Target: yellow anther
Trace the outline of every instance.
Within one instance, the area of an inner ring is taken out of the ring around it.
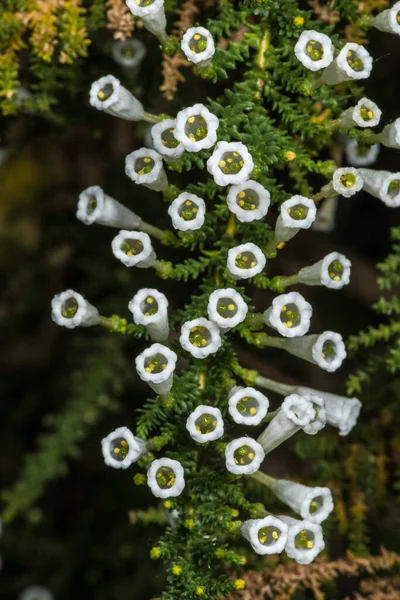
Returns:
[[[149,295],[146,299],[146,301],[148,304],[152,304],[154,302],[154,298],[150,296]]]
[[[231,304],[228,305],[228,309],[232,311],[233,310],[235,309],[235,305],[231,303]]]
[[[283,324],[288,328],[292,328],[293,327],[293,323],[292,321],[288,321]]]
[[[192,124],[193,123],[195,122],[195,118],[196,117],[192,116],[188,118],[188,123]]]
[[[126,440],[121,440],[120,445],[123,447],[128,447],[128,444]]]
[[[242,168],[244,166],[244,162],[242,159],[239,163]]]
[[[335,276],[334,279],[336,281],[340,281],[340,276]]]
[[[249,452],[248,454],[248,458],[251,460],[253,460],[255,456],[255,453],[253,452]]]
[[[192,141],[196,141],[196,139],[194,135],[194,133],[193,135],[192,133],[188,135],[189,139]]]
[[[312,549],[314,545],[313,541],[309,540],[306,545],[308,549]]]
[[[279,249],[279,250],[284,248],[285,244],[285,242],[281,242],[277,245],[277,249]]]
[[[272,538],[275,539],[275,540],[279,538],[279,535],[277,531],[275,530],[273,530],[271,536],[272,534]]]
[[[251,407],[249,411],[251,415],[252,414],[253,415],[257,413],[257,409],[255,407]]]
[[[238,206],[243,206],[245,205],[245,201],[243,200],[239,200],[238,204],[240,205]]]
[[[190,206],[192,204],[190,200],[186,200],[185,203],[186,206]]]
[[[227,158],[227,162],[230,163],[234,162],[233,161],[233,158],[229,157],[231,158]]]
[[[246,195],[244,191],[243,191],[238,194],[239,198],[244,198],[245,196]]]
[[[120,454],[121,450],[118,448],[114,448],[113,452],[117,454]]]
[[[226,166],[226,162],[224,160],[220,160],[219,164],[219,168],[220,166],[221,168]]]
[[[281,312],[288,310],[287,309],[286,305],[282,307]]]
[[[239,155],[239,153],[235,152],[233,152],[233,156],[236,157],[240,156]]]
[[[201,38],[200,33],[199,35],[198,33],[194,35],[193,38],[195,40],[199,40]]]
[[[103,99],[105,96],[104,92],[103,91],[99,91],[98,94],[97,93],[99,99]]]
[[[250,265],[251,268],[255,267],[257,264],[257,262],[256,261],[252,261]]]
[[[149,163],[153,160],[149,157],[145,157],[144,159],[144,163]]]

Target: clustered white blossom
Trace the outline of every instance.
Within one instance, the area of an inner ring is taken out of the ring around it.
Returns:
[[[155,263],[156,257],[151,241],[150,237],[147,233],[122,230],[112,241],[112,250],[115,257],[119,260],[127,267],[147,268],[151,266]]]
[[[351,262],[343,255],[337,252],[332,252],[316,263],[310,266],[302,268],[299,272],[299,282],[311,286],[324,286],[333,289],[340,289],[349,284],[351,271]]]
[[[135,324],[144,326],[152,339],[157,342],[162,342],[167,340],[169,332],[168,313],[168,300],[164,294],[155,289],[147,288],[143,288],[138,292],[129,303],[129,309],[132,313]]]
[[[138,121],[142,120],[144,116],[144,111],[143,106],[127,89],[123,87],[118,79],[111,75],[107,75],[94,82],[91,87],[89,99],[91,106],[99,110],[120,118],[127,120]]]
[[[210,32],[205,27],[190,27],[185,33],[181,41],[181,47],[187,59],[199,67],[204,68],[210,65],[215,51],[215,46],[213,38]]]
[[[370,146],[360,146],[356,139],[353,138],[348,140],[345,147],[347,162],[351,165],[355,167],[366,167],[370,166],[375,163],[380,151],[380,144],[374,144]]]
[[[275,239],[278,246],[286,242],[296,235],[300,229],[306,229],[310,228],[316,217],[317,212],[315,202],[308,198],[299,195],[295,195],[287,201],[283,202],[280,208],[280,213],[277,220],[275,228]]]
[[[324,71],[322,75],[322,82],[329,85],[335,85],[345,81],[365,79],[369,77],[372,69],[372,58],[364,47],[354,42],[347,42],[338,55]]]
[[[350,107],[342,113],[339,119],[341,128],[349,128],[357,126],[362,128],[373,127],[379,124],[382,114],[382,112],[374,102],[367,98],[363,97],[354,107]]]
[[[282,336],[290,338],[305,335],[309,330],[312,313],[312,306],[297,292],[292,292],[278,296],[274,299],[271,307],[264,312],[263,317],[265,323],[279,332]]]
[[[241,222],[250,222],[255,220],[259,220],[266,216],[270,205],[270,194],[262,185],[252,180],[248,180],[241,184],[232,186],[229,191],[227,198],[227,204],[230,211],[236,215],[237,219]]]
[[[361,168],[359,170],[364,181],[364,189],[373,196],[383,201],[388,207],[396,207],[400,206],[400,172],[395,173],[391,173],[387,171],[380,171]]]
[[[82,191],[79,196],[78,206],[76,215],[78,219],[88,226],[94,223],[108,226],[127,229],[135,229],[139,228],[143,221],[140,217],[111,197],[106,194],[100,186],[91,186]]]
[[[204,200],[193,194],[184,192],[179,195],[172,203],[168,209],[168,214],[170,215],[174,228],[180,231],[198,230],[203,226],[205,218],[206,206]]]

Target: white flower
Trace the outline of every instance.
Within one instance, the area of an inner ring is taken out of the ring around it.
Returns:
[[[175,137],[184,147],[188,152],[197,152],[201,150],[210,148],[216,143],[217,137],[217,132],[219,125],[219,119],[213,114],[202,104],[197,104],[180,111],[176,117],[175,132]]]
[[[52,313],[52,320],[57,324],[71,329],[80,326],[91,326],[99,323],[100,317],[98,310],[93,306],[80,294],[70,289],[54,296],[51,303]]]
[[[213,38],[210,32],[205,27],[190,27],[185,33],[181,41],[181,48],[188,60],[201,68],[207,67],[211,62],[215,52],[215,46]]]
[[[208,304],[208,315],[210,320],[216,323],[222,332],[225,332],[234,327],[245,320],[248,311],[248,307],[240,294],[234,288],[226,288],[224,289],[218,289],[210,294]]]
[[[219,409],[211,406],[204,405],[200,405],[190,414],[186,422],[186,428],[193,439],[199,443],[205,443],[219,439],[224,433],[224,424],[221,412]]]
[[[153,265],[156,259],[155,253],[152,247],[151,240],[148,234],[142,232],[138,232],[122,230],[112,241],[112,249],[115,257],[122,262],[125,266],[130,267],[147,268]]]
[[[175,137],[175,131],[176,119],[166,119],[151,126],[151,136],[154,148],[158,152],[162,155],[167,162],[175,160],[181,157],[185,150],[183,144],[178,141]]]
[[[186,322],[182,325],[180,339],[179,339],[181,346],[196,358],[203,359],[212,354],[216,353],[221,346],[222,342],[219,329],[214,323],[204,318],[199,318]]]
[[[326,392],[314,390],[310,388],[299,387],[297,391],[300,394],[308,394],[306,393],[316,394],[324,400],[327,420],[328,424],[339,429],[339,435],[346,436],[353,428],[356,425],[362,404],[357,398],[349,398],[340,396]]]
[[[235,279],[248,279],[262,272],[266,264],[266,259],[260,248],[253,243],[249,242],[232,248],[228,251],[227,268],[231,276]]]
[[[288,535],[285,550],[288,556],[300,564],[310,564],[319,553],[323,550],[325,546],[322,529],[318,523],[314,523],[309,520],[298,520],[288,516],[279,516],[277,517],[289,526]]]
[[[165,31],[167,25],[164,7],[164,0],[126,0],[126,4],[134,16],[139,17],[143,22],[145,28],[156,36],[162,44],[166,44],[169,41]]]
[[[332,252],[316,263],[308,267],[302,268],[299,272],[299,282],[308,285],[321,285],[333,289],[340,289],[349,284],[351,271],[351,261],[341,254],[337,252]]]
[[[123,87],[118,79],[111,75],[107,75],[99,79],[93,83],[90,89],[90,104],[95,108],[117,117],[122,118],[126,120],[139,121],[144,117],[144,110],[142,105],[127,89]]]
[[[368,147],[362,146],[359,145],[357,139],[351,138],[346,144],[345,150],[346,154],[347,162],[352,165],[356,167],[366,167],[374,164],[379,154],[380,150],[380,144],[374,144]]]
[[[151,464],[147,474],[147,482],[154,496],[161,498],[175,497],[180,495],[185,487],[184,470],[181,464],[175,460],[167,458],[162,458],[153,461]]]
[[[309,399],[307,399],[304,395],[292,394],[285,398],[278,413],[274,417],[260,436],[257,441],[261,444],[266,454],[270,452],[292,436],[302,428],[306,426],[316,418],[316,411]]]
[[[341,335],[331,331],[326,331],[320,334],[310,335],[286,340],[285,344],[283,348],[292,354],[317,365],[324,370],[331,372],[336,371],[341,365],[346,356],[345,346]]]
[[[222,141],[217,143],[213,153],[207,162],[207,170],[213,177],[216,184],[222,186],[226,186],[230,184],[242,184],[248,180],[254,168],[254,163],[252,157],[247,148],[242,142],[228,142]]]
[[[369,127],[373,127],[379,124],[381,118],[382,112],[374,102],[364,96],[355,106],[349,108],[340,115],[340,126],[343,128],[349,128],[357,126],[364,128]]]
[[[147,446],[146,442],[139,438],[135,437],[129,429],[125,427],[119,427],[102,440],[101,445],[105,464],[111,467],[119,469],[119,468],[126,469],[133,463],[137,462],[147,451]]]
[[[400,149],[400,118],[397,118],[395,121],[385,126],[383,130],[379,135],[377,139],[385,146],[391,148]]]
[[[290,507],[295,512],[301,515],[302,518],[318,524],[327,519],[334,507],[332,496],[330,489],[326,487],[311,487],[292,481],[281,479],[273,479],[268,486],[279,499]]]
[[[168,315],[168,300],[164,294],[155,289],[147,288],[140,289],[129,303],[129,309],[132,313],[135,324],[145,326],[148,333],[154,341],[159,342],[165,341],[168,337],[169,332]]]
[[[336,58],[324,71],[322,77],[323,84],[334,85],[345,81],[365,79],[369,77],[372,69],[372,58],[364,47],[354,42],[348,42],[342,49]]]
[[[94,223],[103,225],[127,229],[129,227],[133,229],[140,227],[143,219],[111,197],[104,193],[101,187],[97,186],[91,186],[82,191],[79,196],[78,206],[76,215],[78,219],[88,226]]]
[[[315,415],[313,419],[306,425],[302,427],[304,432],[309,435],[314,435],[324,428],[326,426],[327,420],[326,412],[325,407],[325,403],[324,399],[314,394],[305,394],[304,396],[311,404],[315,411]]]
[[[269,407],[269,401],[267,397],[257,390],[251,387],[233,387],[229,393],[229,403],[228,410],[233,419],[236,423],[251,426],[259,425],[266,415]]]
[[[139,40],[135,39],[128,39],[126,40],[118,40],[113,43],[112,50],[112,57],[120,66],[130,69],[135,69],[143,60],[147,52],[145,44]]]
[[[317,71],[328,66],[332,62],[334,49],[330,38],[326,35],[313,30],[307,30],[302,32],[294,48],[295,54],[299,61],[308,69],[312,71]]]
[[[19,596],[19,600],[53,600],[53,596],[50,591],[46,587],[38,586],[34,586],[30,586],[23,591]]]
[[[383,201],[388,207],[396,207],[400,206],[400,172],[395,173],[391,173],[387,171],[380,171],[368,169],[359,169],[364,182],[364,189],[372,195]]]
[[[128,177],[137,184],[141,184],[156,191],[164,191],[168,186],[168,181],[163,166],[162,158],[160,154],[154,150],[146,148],[142,148],[127,155],[125,161],[125,172]]]
[[[335,170],[331,184],[334,192],[343,196],[349,198],[362,189],[363,185],[363,180],[358,170],[353,167],[343,167]]]
[[[171,390],[173,383],[173,377],[176,365],[177,357],[176,353],[171,350],[167,347],[159,343],[155,343],[138,355],[135,360],[136,370],[141,380],[146,382],[158,394],[162,395],[166,394]]]
[[[241,222],[249,222],[262,219],[267,214],[270,204],[270,194],[262,185],[252,180],[248,180],[240,185],[235,185],[230,188],[227,198],[227,204],[230,211],[236,215],[237,219]]]
[[[283,551],[287,542],[287,538],[288,526],[282,521],[273,515],[269,515],[262,519],[252,519],[244,521],[241,528],[242,534],[250,543],[255,552],[260,555],[278,554]]]
[[[264,312],[263,317],[265,323],[278,331],[282,336],[291,338],[304,335],[308,332],[310,325],[310,321],[312,314],[312,306],[297,292],[292,292],[278,296],[274,299],[271,307]]]
[[[168,213],[171,217],[174,228],[181,231],[196,230],[201,228],[204,223],[206,208],[204,200],[193,194],[184,192],[177,197],[168,208]]]
[[[383,11],[376,16],[373,25],[374,27],[381,31],[392,33],[400,35],[400,2],[396,2],[391,8]]]
[[[227,470],[234,474],[251,474],[258,471],[265,455],[262,447],[257,441],[252,438],[246,436],[234,440],[228,444],[227,444],[225,452]]]
[[[275,238],[278,243],[285,242],[291,239],[301,229],[309,229],[316,217],[317,211],[314,201],[308,198],[298,195],[296,195],[281,204],[280,214],[277,220],[275,230]]]

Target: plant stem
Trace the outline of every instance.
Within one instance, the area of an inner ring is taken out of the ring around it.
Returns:
[[[252,478],[262,484],[267,486],[269,489],[275,483],[276,479],[272,477],[271,477],[264,473],[260,471],[258,471],[250,475]]]
[[[266,378],[262,376],[258,375],[255,380],[255,385],[269,390],[285,396],[289,395],[296,392],[297,386],[292,386],[285,384]]]
[[[140,226],[140,230],[148,234],[157,239],[162,240],[168,232],[164,230],[162,230],[152,225],[145,222],[142,222]]]
[[[291,276],[278,276],[275,278],[277,282],[277,286],[281,288],[285,288],[300,283],[300,278],[299,273],[298,273]]]
[[[144,112],[143,115],[143,120],[148,123],[153,124],[155,124],[164,120],[164,117],[161,115],[154,115],[150,113],[146,112]]]

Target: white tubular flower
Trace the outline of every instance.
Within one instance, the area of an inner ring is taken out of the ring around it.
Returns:
[[[145,28],[152,33],[162,42],[166,42],[168,38],[166,34],[166,25],[167,25],[164,7],[164,0],[126,0],[126,4],[133,15],[140,18],[143,22]]]
[[[223,333],[234,327],[245,320],[248,311],[248,307],[240,294],[232,288],[228,288],[224,289],[218,289],[210,294],[208,304],[208,313],[209,319],[218,325],[219,328]]]
[[[251,426],[259,425],[266,415],[269,407],[269,401],[267,397],[257,390],[251,387],[233,387],[229,393],[229,404],[228,406],[229,412],[233,419],[236,423]]]
[[[175,137],[175,131],[176,119],[166,119],[151,126],[151,133],[154,149],[161,154],[166,161],[170,162],[179,158],[182,156],[185,150],[183,145]]]
[[[305,433],[309,435],[314,435],[324,428],[326,426],[327,420],[326,412],[325,407],[325,401],[320,397],[314,394],[307,394],[303,396],[311,403],[311,404],[315,411],[315,416],[309,423],[302,428]]]
[[[224,424],[221,412],[219,409],[211,406],[204,405],[200,405],[190,414],[186,422],[186,428],[193,439],[199,443],[205,443],[219,439],[224,433]]]
[[[380,144],[374,144],[370,146],[364,147],[359,145],[357,139],[351,138],[346,144],[345,150],[346,154],[347,162],[352,165],[356,167],[366,167],[371,165],[375,163],[380,151]]]
[[[331,331],[326,331],[320,334],[304,336],[299,338],[294,338],[286,341],[284,349],[292,354],[317,365],[324,370],[331,372],[336,371],[341,365],[346,356],[345,344],[341,335]]]
[[[105,464],[111,467],[119,469],[119,468],[126,469],[133,463],[137,462],[147,451],[147,446],[146,442],[139,438],[135,437],[129,429],[125,427],[119,427],[102,440],[101,445]]]
[[[279,411],[259,437],[257,441],[259,442],[264,450],[265,454],[269,453],[289,438],[316,418],[316,411],[310,401],[304,395],[294,394],[290,394],[283,402]]]
[[[259,470],[261,464],[264,459],[265,454],[261,445],[257,441],[252,438],[246,436],[234,440],[227,445],[225,451],[226,463],[226,467],[228,471],[234,474],[251,474]]]
[[[118,40],[113,43],[112,52],[112,57],[119,65],[128,69],[134,69],[138,67],[143,60],[147,52],[145,44],[139,40],[135,39],[129,39],[125,40]]]
[[[395,173],[391,173],[387,171],[381,171],[366,169],[359,169],[364,182],[364,189],[373,196],[383,201],[388,207],[396,207],[400,206],[400,172]]]
[[[308,69],[312,71],[316,71],[328,67],[333,60],[334,48],[330,38],[326,35],[313,30],[308,30],[302,32],[294,48],[295,54],[299,61]]]
[[[212,354],[216,353],[221,346],[222,342],[219,329],[216,324],[204,318],[198,318],[184,323],[181,328],[180,343],[183,348],[196,358],[203,359]]]
[[[332,180],[327,186],[328,196],[330,187],[333,193],[339,194],[347,198],[349,198],[362,189],[363,185],[363,180],[358,170],[353,167],[338,168],[334,173]]]
[[[278,498],[304,519],[318,524],[327,519],[334,507],[332,496],[330,489],[326,487],[311,487],[287,480],[281,479],[275,479],[269,487]]]
[[[382,31],[395,34],[400,35],[400,2],[396,2],[392,8],[383,11],[376,16],[374,21],[373,26],[379,30]]]
[[[395,121],[385,126],[381,133],[378,137],[378,141],[382,143],[383,145],[387,147],[396,149],[400,149],[400,118],[397,118]]]
[[[177,197],[168,208],[168,213],[171,217],[174,228],[181,231],[195,230],[199,229],[203,226],[205,217],[206,207],[204,200],[193,194],[184,192]]]
[[[50,591],[46,588],[41,586],[30,586],[24,590],[19,596],[19,600],[53,600],[53,596]]]
[[[318,286],[322,285],[331,289],[340,289],[349,284],[351,271],[351,261],[341,254],[337,252],[332,252],[316,263],[308,267],[302,268],[299,272],[299,282],[311,286]]]
[[[372,58],[364,47],[354,42],[348,42],[342,49],[335,59],[324,71],[322,77],[323,84],[334,85],[345,81],[365,79],[369,77],[372,69]]]
[[[176,353],[171,350],[167,347],[159,343],[155,343],[137,356],[135,360],[136,370],[141,380],[146,382],[158,394],[162,395],[166,394],[171,390],[173,383],[173,377],[176,365],[177,357]]]
[[[162,158],[160,154],[154,150],[146,148],[142,148],[127,155],[125,161],[125,172],[128,177],[137,184],[143,185],[155,191],[164,191],[168,186],[168,181],[163,166]]]
[[[120,118],[133,121],[140,121],[144,115],[144,111],[143,106],[127,89],[123,87],[118,79],[111,75],[107,75],[94,82],[91,86],[89,99],[91,106],[99,110]]]
[[[197,152],[201,150],[210,148],[216,143],[217,137],[217,132],[219,125],[219,119],[213,114],[202,104],[196,104],[179,112],[176,119],[175,132],[175,137],[183,146],[188,152]]]
[[[147,268],[153,265],[156,259],[156,255],[152,247],[150,236],[146,233],[123,230],[112,240],[112,249],[115,257],[123,263],[127,267]]]
[[[137,293],[129,303],[129,309],[132,313],[135,324],[145,326],[146,330],[153,340],[157,342],[164,342],[168,337],[169,332],[168,315],[168,300],[164,294],[155,289],[147,288],[142,288]]]
[[[137,229],[141,224],[143,219],[137,215],[114,199],[104,193],[101,187],[97,186],[91,186],[82,191],[79,196],[78,206],[76,215],[78,219],[88,226],[94,223],[109,226],[127,229],[128,228]]]
[[[210,32],[205,27],[192,27],[186,31],[181,41],[181,48],[188,60],[201,68],[209,66],[215,53],[215,46],[213,38]]]
[[[301,229],[306,229],[310,228],[316,217],[317,211],[314,201],[308,198],[298,195],[296,195],[281,204],[280,214],[277,220],[275,230],[275,238],[278,243],[286,242],[292,238]]]
[[[348,435],[356,424],[359,416],[362,404],[358,398],[349,398],[309,388],[299,387],[297,391],[300,394],[316,394],[324,400],[327,420],[328,424],[339,429],[339,435],[344,436]]]
[[[279,515],[278,518],[288,525],[288,536],[285,550],[288,556],[300,564],[310,564],[319,553],[323,550],[325,546],[322,529],[320,525],[309,520],[298,520],[288,516],[283,516]]]
[[[262,272],[266,264],[266,259],[260,248],[253,243],[249,242],[232,248],[228,251],[227,268],[230,275],[235,279],[248,279]]]
[[[51,312],[52,319],[56,324],[67,328],[72,329],[78,326],[92,326],[99,323],[100,317],[98,310],[93,306],[80,294],[70,289],[54,296],[51,303],[52,314]]]
[[[262,519],[252,519],[244,521],[241,528],[242,535],[248,540],[256,553],[260,555],[278,554],[283,551],[286,545],[287,541],[288,526],[283,521],[272,515],[269,515]]]
[[[263,317],[265,323],[276,330],[285,337],[291,338],[305,335],[308,331],[310,327],[310,322],[312,314],[312,306],[304,299],[302,295],[297,292],[292,292],[278,296],[274,299],[271,307],[264,312]]]
[[[153,461],[151,464],[147,474],[147,482],[154,496],[161,498],[175,497],[180,495],[185,487],[184,470],[181,464],[175,460],[167,458],[162,458]]]
[[[341,114],[339,118],[340,124],[342,128],[350,128],[358,126],[364,128],[369,127],[373,127],[379,124],[381,118],[382,112],[374,102],[365,97],[364,97],[354,106],[349,108]]]
[[[212,155],[207,162],[207,170],[213,177],[216,184],[222,186],[226,186],[232,184],[242,184],[248,180],[254,168],[254,163],[252,157],[247,148],[242,142],[228,142],[222,141],[217,144]]]
[[[267,214],[270,204],[270,194],[262,185],[253,180],[249,180],[244,183],[232,186],[229,191],[227,198],[227,204],[230,211],[236,215],[237,219],[241,222],[249,222],[262,219]]]

